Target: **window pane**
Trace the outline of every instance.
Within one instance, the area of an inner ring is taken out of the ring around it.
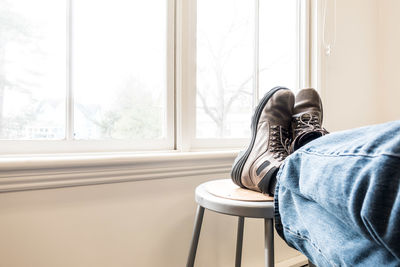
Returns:
[[[230,138],[247,136],[249,132],[249,115],[252,108],[252,102],[254,63],[254,26],[255,12],[254,1],[244,0],[202,0],[197,2],[198,13],[197,18],[197,103],[196,134],[197,138]]]
[[[197,2],[198,13],[197,18],[197,75],[196,79],[197,87],[196,138],[239,138],[248,137],[250,132],[250,120],[253,108],[257,103],[255,92],[256,84],[258,88],[257,94],[260,99],[267,91],[276,86],[284,86],[297,90],[297,76],[298,26],[297,1],[289,0],[202,0]],[[258,82],[253,78],[258,68]]]
[[[259,8],[259,94],[261,98],[270,88],[277,86],[284,86],[296,90],[298,86],[297,65],[297,57],[299,46],[297,39],[298,33],[298,20],[297,7],[298,1],[292,0],[260,0]]]
[[[44,0],[0,0],[0,139],[62,139],[65,135],[65,126],[66,52],[66,6],[64,1]]]
[[[74,1],[73,14],[73,85],[75,100],[74,119],[75,139],[152,139],[165,137],[166,125],[166,89],[167,31],[167,0],[80,0]]]

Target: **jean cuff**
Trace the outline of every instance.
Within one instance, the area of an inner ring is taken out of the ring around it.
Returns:
[[[280,180],[279,177],[281,173],[281,171],[284,165],[282,165],[279,170],[276,176],[276,181],[277,179],[274,195],[274,215],[275,227],[276,231],[281,238],[286,242],[287,242],[284,236],[283,227],[279,210],[279,205],[278,196],[280,184],[279,181]]]

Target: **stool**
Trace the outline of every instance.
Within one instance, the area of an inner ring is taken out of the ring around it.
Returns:
[[[204,183],[198,186],[195,191],[195,199],[198,205],[196,214],[192,239],[187,263],[186,267],[193,267],[194,263],[205,209],[216,212],[228,215],[238,216],[238,225],[236,251],[235,266],[240,267],[241,265],[243,237],[244,217],[255,218],[264,218],[265,231],[264,235],[265,241],[265,266],[274,266],[274,243],[273,228],[274,207],[273,198],[257,192],[241,188],[237,186],[229,179],[222,180],[216,180]]]

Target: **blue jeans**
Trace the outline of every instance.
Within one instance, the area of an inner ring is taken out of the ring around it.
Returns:
[[[329,134],[307,144],[289,156],[277,174],[277,184],[275,192],[275,208],[276,230],[287,243],[303,253],[317,266],[400,266],[400,121],[393,122]]]

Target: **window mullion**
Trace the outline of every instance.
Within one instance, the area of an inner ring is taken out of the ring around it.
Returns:
[[[167,79],[166,106],[166,116],[165,120],[166,126],[166,137],[169,149],[172,149],[176,147],[176,142],[175,138],[176,134],[175,101],[175,71],[176,67],[175,56],[175,45],[176,39],[175,35],[176,21],[176,0],[167,0],[167,60],[166,65],[167,75]]]
[[[197,18],[196,14],[197,4],[196,0],[176,0],[176,52],[176,106],[176,149],[182,151],[189,151],[195,138],[196,120],[196,47],[196,22]]]
[[[253,106],[254,108],[257,104],[259,100],[259,20],[259,0],[254,0],[255,2],[255,6],[254,37],[254,67],[253,88]]]
[[[310,6],[310,12],[308,16],[310,17],[309,21],[310,25],[310,50],[309,48],[310,54],[310,80],[311,86],[320,90],[324,90],[323,89],[320,83],[321,83],[321,77],[322,73],[319,71],[322,65],[321,62],[321,57],[319,56],[321,51],[321,43],[322,43],[319,25],[321,25],[321,18],[317,15],[321,13],[320,8],[320,3],[316,0],[307,0]]]
[[[298,83],[300,88],[310,87],[312,78],[311,71],[311,37],[311,22],[310,18],[311,8],[310,1],[306,0],[307,1],[298,1],[298,7],[299,11],[297,12],[298,16],[298,36],[299,46],[298,55],[299,64],[296,65],[299,67],[298,76]]]
[[[73,5],[72,0],[67,0],[67,27],[66,32],[67,38],[66,50],[67,48],[66,59],[66,66],[67,70],[66,81],[66,133],[65,140],[73,140],[74,126],[74,103],[72,87],[73,86],[72,81],[72,65],[73,61],[72,56],[73,56],[72,41],[73,35],[72,37],[73,30],[72,13]]]

